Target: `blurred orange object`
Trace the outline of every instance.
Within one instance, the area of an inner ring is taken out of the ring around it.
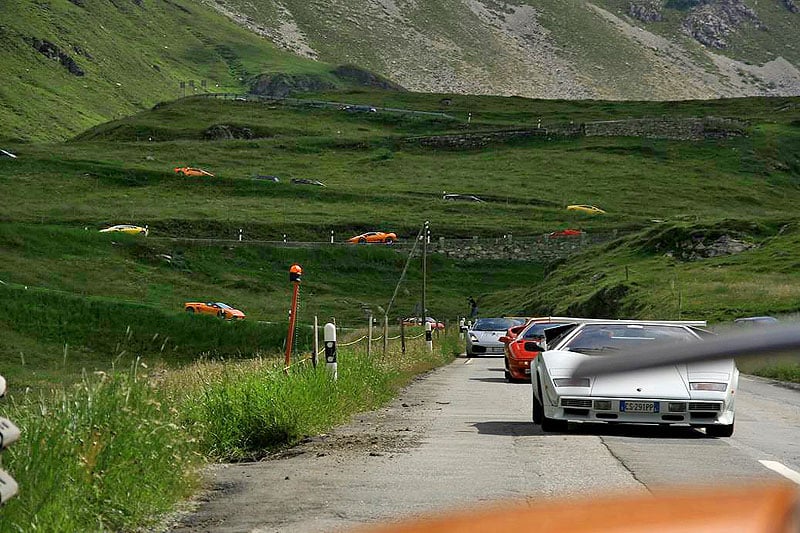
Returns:
[[[445,533],[511,532],[572,533],[795,533],[800,531],[800,494],[795,487],[784,485],[757,485],[719,489],[679,488],[651,495],[645,493],[625,494],[589,499],[574,497],[536,503],[501,506],[480,511],[455,512],[425,519],[417,519],[396,524],[354,530],[375,533]]]

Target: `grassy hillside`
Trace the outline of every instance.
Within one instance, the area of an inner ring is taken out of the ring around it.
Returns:
[[[700,317],[713,323],[727,321],[739,316],[773,315],[789,315],[800,311],[800,279],[797,272],[797,254],[800,235],[795,217],[755,224],[751,219],[726,220],[715,224],[667,224],[623,238],[603,246],[590,254],[581,254],[553,269],[544,282],[534,290],[510,290],[493,295],[490,307],[497,309],[522,302],[527,314],[580,315],[624,318],[633,316],[656,319],[674,319]],[[691,257],[691,253],[701,242],[705,247],[723,234],[751,244],[753,248],[738,254],[707,258]]]
[[[204,5],[189,0],[145,1],[122,0],[114,2],[54,0],[47,2],[22,1],[4,2],[0,15],[0,68],[4,75],[0,96],[0,140],[61,140],[104,121],[138,112],[159,102],[195,92],[241,91],[248,87],[252,76],[267,72],[316,75],[337,83],[329,65],[308,60],[278,49],[268,41],[242,28]],[[179,87],[179,82],[187,82],[185,89]],[[42,47],[45,40],[53,47]],[[201,87],[201,80],[206,80],[206,88]],[[187,86],[193,80],[194,88]]]
[[[0,275],[17,307],[1,319],[3,349],[18,361],[13,372],[24,373],[23,360],[35,358],[64,366],[64,345],[79,365],[102,368],[123,350],[129,325],[137,339],[129,350],[171,365],[201,353],[227,357],[279,350],[283,338],[260,330],[257,321],[284,323],[291,293],[285,274],[291,262],[300,262],[306,270],[301,299],[301,322],[333,316],[347,325],[363,325],[366,307],[377,313],[388,304],[404,266],[408,246],[424,220],[431,220],[432,238],[534,236],[567,227],[579,227],[590,234],[618,232],[619,240],[559,264],[516,261],[457,261],[437,255],[430,260],[428,306],[432,315],[451,320],[466,311],[466,297],[478,296],[483,313],[561,313],[606,316],[696,317],[719,321],[746,314],[789,312],[797,309],[792,254],[796,204],[800,198],[800,101],[786,98],[671,103],[631,103],[540,101],[511,98],[450,96],[447,117],[397,112],[356,113],[292,102],[185,99],[97,127],[64,144],[12,144],[20,159],[0,159],[0,194],[6,200],[0,223]],[[556,134],[458,149],[428,146],[419,139],[561,125],[589,121],[663,116],[728,117],[744,122],[744,135],[696,142],[630,137],[565,137]],[[444,95],[353,91],[313,95],[327,100],[424,111],[442,111]],[[208,337],[192,334],[195,323],[183,314],[182,303],[194,299],[224,301],[246,310],[245,325],[215,324]],[[702,236],[706,245],[725,234],[758,246],[738,255],[686,261],[673,251]],[[410,314],[420,299],[420,262],[413,261],[391,317]],[[396,247],[355,247],[341,244],[348,236],[376,228],[396,231],[401,239]],[[205,132],[219,123],[252,132],[253,139],[205,140]],[[118,223],[149,225],[148,238],[96,233],[99,228]],[[179,165],[203,166],[217,175],[213,178],[179,177],[171,169]],[[278,240],[326,242],[333,229],[337,243],[287,248],[252,241]],[[454,203],[441,200],[442,191],[478,194],[486,203]],[[565,210],[570,203],[592,203],[607,209],[607,215],[591,216]],[[326,187],[294,185],[290,178],[319,178]],[[164,336],[172,338],[174,357],[161,350]],[[280,183],[251,179],[254,174],[278,175]],[[107,328],[97,317],[114,314]],[[242,228],[245,243],[233,242]]]

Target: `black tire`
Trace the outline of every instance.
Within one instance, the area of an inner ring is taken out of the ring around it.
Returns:
[[[192,307],[187,307],[185,311],[191,314],[193,314],[195,313],[195,309]]]
[[[545,432],[558,432],[562,433],[567,431],[568,426],[568,422],[565,420],[552,419],[547,417],[543,415],[542,422],[542,430]]]
[[[512,376],[510,372],[508,370],[504,370],[504,377],[507,383],[512,383],[515,381]]]
[[[543,408],[538,398],[533,394],[532,401],[532,420],[534,424],[541,425],[543,421],[544,417],[544,413]]]
[[[722,438],[728,438],[732,436],[734,432],[734,423],[727,425],[720,425],[706,426],[706,432],[707,436],[711,437]]]
[[[225,319],[225,312],[221,310],[219,312],[218,310],[217,316],[221,319]]]
[[[362,244],[368,243],[367,242],[366,238],[362,237],[363,238],[360,238],[358,242]]]
[[[384,243],[390,245],[394,242],[392,238],[390,237],[389,237],[384,240]]]

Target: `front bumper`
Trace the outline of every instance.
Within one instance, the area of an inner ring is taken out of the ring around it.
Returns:
[[[504,344],[499,344],[477,343],[467,342],[467,353],[470,355],[504,355]]]
[[[696,400],[657,398],[609,398],[578,396],[560,396],[557,405],[544,405],[545,417],[561,420],[595,422],[610,422],[648,424],[677,424],[703,426],[712,425],[731,425],[734,419],[733,403],[720,400]],[[631,408],[651,407],[653,412],[632,411]],[[597,408],[601,406],[610,408]]]

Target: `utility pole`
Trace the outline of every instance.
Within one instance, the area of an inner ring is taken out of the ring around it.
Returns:
[[[423,241],[422,266],[422,290],[421,313],[421,318],[420,325],[424,326],[426,322],[427,313],[426,309],[427,297],[427,245],[429,237],[429,221],[425,221],[422,237]]]

